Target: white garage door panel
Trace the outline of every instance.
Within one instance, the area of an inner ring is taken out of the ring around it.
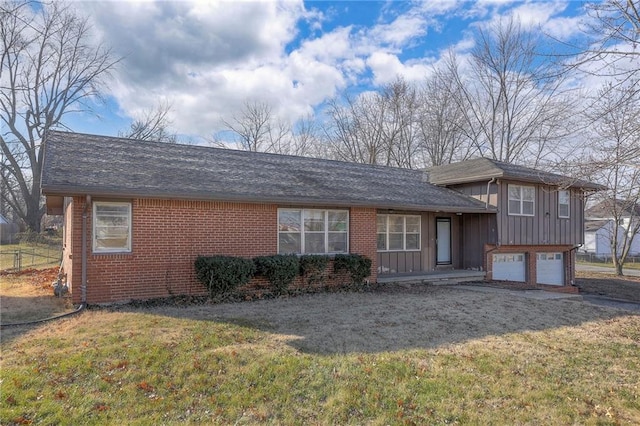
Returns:
[[[564,268],[563,253],[537,253],[537,264],[536,268],[537,274],[537,280],[538,284],[556,285],[560,286],[564,284]]]
[[[500,280],[523,282],[525,281],[525,273],[526,269],[525,264],[525,255],[521,253],[514,254],[493,254],[493,279]]]

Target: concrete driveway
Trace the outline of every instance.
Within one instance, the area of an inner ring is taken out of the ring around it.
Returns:
[[[576,270],[584,272],[595,272],[615,274],[615,270],[613,267],[599,266],[591,265],[587,265],[579,263],[576,263]],[[631,276],[640,277],[640,270],[637,269],[623,268],[623,273],[627,276]]]

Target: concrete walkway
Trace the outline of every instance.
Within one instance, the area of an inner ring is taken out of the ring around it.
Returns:
[[[519,296],[525,298],[539,300],[564,299],[572,299],[580,300],[584,299],[581,295],[575,294],[560,293],[541,290],[514,290],[501,288],[469,285],[458,285],[450,288],[453,288],[486,293],[501,294],[509,294]]]

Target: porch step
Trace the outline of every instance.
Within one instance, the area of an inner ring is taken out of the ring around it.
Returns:
[[[452,270],[454,271],[440,271],[417,274],[389,275],[378,275],[377,282],[382,284],[387,283],[424,284],[439,285],[444,285],[457,284],[462,282],[477,281],[484,280],[486,275],[483,271]]]

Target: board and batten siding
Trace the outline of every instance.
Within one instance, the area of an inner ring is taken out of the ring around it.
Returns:
[[[577,189],[570,189],[570,218],[558,218],[558,187],[516,181],[498,180],[489,186],[489,204],[498,208],[497,225],[499,243],[503,245],[575,245],[582,244],[584,240],[583,229],[584,214],[582,192]],[[508,186],[510,185],[535,186],[536,191],[534,216],[508,215]],[[487,182],[452,186],[451,188],[484,202],[487,200]]]

